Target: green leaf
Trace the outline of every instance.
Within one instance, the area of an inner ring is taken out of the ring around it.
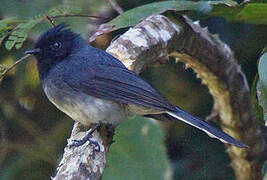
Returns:
[[[266,160],[263,165],[262,170],[262,174],[264,174],[264,176],[263,180],[267,180],[267,160]]]
[[[5,65],[1,65],[0,63],[0,75],[4,72],[6,71],[7,67]]]
[[[256,114],[258,119],[262,120],[263,122],[264,120],[263,114],[263,110],[262,108],[259,104],[259,102],[257,96],[257,84],[259,79],[259,75],[257,74],[254,79],[253,82],[251,89],[251,93],[252,101],[254,105]]]
[[[18,24],[15,29],[15,30],[11,32],[11,33],[8,37],[5,43],[5,46],[7,50],[10,50],[15,46],[17,49],[21,47],[23,42],[25,41],[27,37],[29,32],[32,28],[43,20],[43,16],[39,16],[36,18],[37,17],[28,20],[27,22]]]
[[[207,2],[203,1],[199,2],[189,1],[164,1],[162,2],[158,2],[145,5],[132,9],[117,17],[108,23],[106,24],[110,25],[114,25],[116,27],[112,27],[116,29],[118,28],[122,28],[135,25],[140,21],[149,16],[155,14],[159,14],[164,12],[168,10],[183,11],[198,11],[206,13],[212,10],[212,5],[221,4],[225,4],[233,6],[237,4],[231,1],[209,1]]]
[[[225,6],[218,6],[214,7],[213,11],[208,15],[211,16],[217,16],[222,17],[228,20],[229,21],[233,21],[249,23],[256,24],[267,24],[267,4],[265,3],[246,3],[248,4],[243,4],[234,8]]]
[[[107,159],[107,166],[104,172],[103,177],[104,180],[108,180],[113,179],[119,180],[156,179],[166,179],[166,175],[170,173],[170,165],[166,153],[166,149],[164,143],[164,134],[160,126],[156,123],[150,120],[140,117],[135,117],[137,118],[132,118],[122,124],[116,129],[116,133],[114,138],[115,142],[111,147]]]
[[[3,78],[3,74],[7,69],[8,68],[4,65],[0,64],[0,83],[1,83]]]
[[[0,21],[0,46],[1,44],[6,37],[8,36],[10,31],[14,28],[13,24],[22,22],[24,21],[13,17],[9,18],[8,18],[1,20]]]
[[[191,1],[167,1],[157,2],[141,6],[138,7],[125,12],[109,22],[103,25],[101,25],[97,32],[90,38],[90,41],[92,41],[98,36],[102,34],[106,33],[119,29],[127,27],[136,25],[138,23],[142,20],[151,15],[158,14],[160,14],[169,10],[172,10],[178,12],[185,13],[185,11],[195,11],[200,12],[205,14],[209,13],[212,9],[214,5],[217,5],[222,4],[228,6],[234,6],[238,5],[233,1],[229,0],[224,0],[222,1],[201,1],[197,2]]]
[[[261,105],[263,109],[263,113],[265,122],[266,125],[267,121],[267,53],[264,53],[260,58],[259,65],[258,63],[259,80],[257,86],[257,92],[259,100],[259,104]]]
[[[5,43],[5,47],[7,50],[11,50],[13,46],[14,46],[16,42],[12,40],[7,40]]]
[[[23,20],[18,19],[14,17],[10,17],[5,19],[0,20],[0,29],[5,28],[12,24],[16,23],[23,22]]]
[[[76,6],[60,5],[62,6],[58,6],[54,8],[50,9],[46,15],[51,16],[55,16],[69,14],[77,14],[81,12],[82,10],[82,9]]]
[[[112,25],[115,30],[119,28],[122,28],[135,25],[140,21],[149,16],[155,14],[159,14],[164,12],[168,10],[183,11],[187,10],[204,11],[209,11],[211,7],[208,5],[218,3],[218,1],[210,2],[202,2],[182,1],[164,1],[162,2],[158,2],[145,5],[132,9],[126,12],[107,23],[108,25]]]
[[[267,24],[267,4],[265,3],[252,3],[248,4],[243,8],[241,12],[236,15],[237,20],[242,21],[248,23],[265,24]]]
[[[41,14],[29,19],[25,21],[19,20],[14,18],[10,18],[6,19],[0,21],[0,44],[6,38],[5,47],[7,50],[11,50],[14,46],[17,49],[21,48],[24,42],[27,38],[29,33],[32,28],[44,20],[47,15],[50,16],[56,16],[70,14],[77,14],[82,11],[81,10],[81,9],[75,6],[71,6],[63,5],[51,9],[45,14]],[[19,23],[14,27],[9,26],[7,25],[12,24],[14,23]]]

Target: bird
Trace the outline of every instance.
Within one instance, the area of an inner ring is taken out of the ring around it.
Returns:
[[[135,115],[144,116],[163,121],[180,121],[197,128],[203,131],[211,137],[218,139],[223,142],[241,148],[247,148],[248,146],[232,137],[226,133],[203,120],[182,109],[176,105],[172,104],[148,83],[134,72],[126,68],[122,62],[103,50],[93,47],[77,33],[73,32],[66,23],[62,23],[49,29],[41,35],[35,43],[34,48],[25,52],[25,54],[31,54],[35,56],[37,60],[37,66],[42,87],[48,99],[58,108],[74,120],[86,126],[94,124],[93,128],[82,139],[73,141],[73,146],[79,146],[88,141],[98,147],[98,143],[92,140],[93,133],[97,128],[103,124],[117,126],[127,119],[127,117]]]

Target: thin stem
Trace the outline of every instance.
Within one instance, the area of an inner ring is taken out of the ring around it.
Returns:
[[[119,14],[123,14],[125,12],[123,10],[118,4],[115,0],[108,0],[109,4],[111,5],[113,9],[117,11]]]
[[[56,26],[52,16],[46,16],[47,21],[54,27]]]
[[[0,74],[0,79],[1,79],[12,69],[17,65],[19,64],[24,60],[30,56],[32,55],[29,54],[24,56],[18,60],[12,65],[10,67],[6,68],[2,74]]]
[[[62,15],[51,16],[49,17],[54,18],[69,17],[86,17],[90,18],[103,19],[108,19],[106,20],[110,19],[110,18],[99,16],[88,15],[76,14],[66,14]]]

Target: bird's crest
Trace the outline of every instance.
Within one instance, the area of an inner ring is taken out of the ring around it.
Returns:
[[[52,41],[55,39],[62,38],[64,38],[66,40],[70,40],[78,36],[80,36],[79,35],[73,32],[68,28],[70,26],[64,23],[62,23],[50,29],[44,33],[40,36],[35,44],[35,47],[40,47],[46,44],[47,42]]]

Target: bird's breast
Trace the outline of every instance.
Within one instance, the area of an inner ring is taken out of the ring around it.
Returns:
[[[126,115],[124,105],[111,101],[97,98],[86,94],[81,92],[78,92],[73,90],[62,82],[55,80],[47,80],[43,82],[43,88],[46,95],[51,102],[59,109],[65,113],[69,116],[74,120],[79,122],[85,125],[88,125],[92,123],[106,123],[115,125],[126,119]]]

